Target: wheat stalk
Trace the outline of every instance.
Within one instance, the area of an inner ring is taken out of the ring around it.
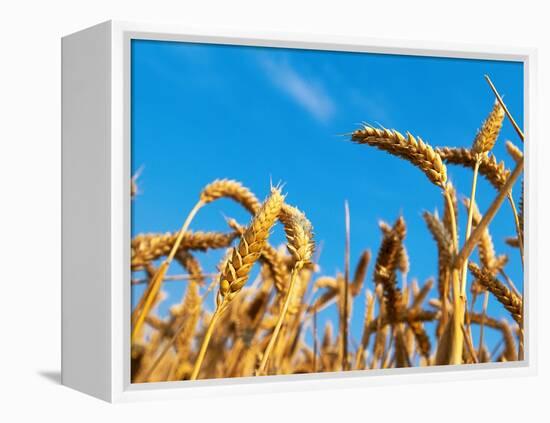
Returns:
[[[243,287],[248,279],[252,266],[259,258],[267,242],[269,234],[279,215],[284,199],[278,188],[272,188],[270,195],[255,215],[239,241],[238,246],[234,248],[230,257],[220,275],[218,293],[216,299],[216,309],[211,319],[204,337],[190,378],[193,380],[197,378],[214,328],[219,318],[223,312]]]
[[[193,218],[203,206],[223,197],[234,199],[254,214],[259,207],[259,203],[252,193],[238,182],[231,180],[224,179],[222,180],[217,180],[206,186],[201,193],[198,201],[191,210],[178,233],[176,238],[166,258],[157,271],[144,295],[144,300],[140,303],[140,307],[135,309],[137,315],[133,322],[132,339],[134,339],[141,327],[145,318],[149,312],[154,298],[160,289],[160,286],[168,269],[182,242],[186,232]]]
[[[478,248],[480,261],[483,267],[495,275],[502,267],[506,260],[497,259],[494,248],[491,236],[487,227],[483,232],[478,242]],[[467,208],[472,210],[473,219],[472,220],[474,226],[478,226],[482,218],[476,203],[465,199],[464,203]],[[484,324],[482,320],[479,331],[478,355],[482,355],[484,332]],[[486,317],[489,296],[488,295],[488,291],[484,290],[483,295],[482,315]],[[472,290],[474,293],[474,298],[472,302],[472,310],[474,305],[477,294],[479,283],[475,278],[472,284]]]
[[[435,321],[441,313],[433,311],[419,309],[421,310],[402,310],[396,317],[393,323],[386,314],[379,311],[377,318],[370,320],[368,324],[365,325],[361,344],[364,345],[365,350],[368,346],[371,334],[378,330],[394,323],[403,323],[420,322],[418,323]]]
[[[475,169],[477,165],[479,173],[485,177],[494,187],[498,192],[503,188],[510,175],[510,170],[506,168],[504,162],[497,163],[496,159],[494,155],[489,156],[482,154],[481,156],[474,154],[472,150],[464,148],[458,148],[444,147],[436,149],[443,161],[449,164],[454,164]],[[518,239],[522,233],[521,220],[518,215],[512,195],[510,191],[507,195],[515,220]],[[523,246],[520,242],[520,250],[523,261]],[[519,160],[519,156],[516,158]]]
[[[486,268],[492,271],[499,269],[494,269],[498,263],[491,235],[490,234],[488,228],[485,228],[482,233],[478,242],[479,256],[481,264]],[[482,216],[475,202],[471,202],[467,199],[464,199],[464,205],[468,208],[472,208],[472,217],[473,226],[476,227],[482,221]]]
[[[474,313],[470,312],[469,315],[471,322],[480,325],[482,324],[493,329],[501,331],[503,338],[505,346],[505,350],[504,354],[506,357],[507,361],[513,361],[517,360],[516,347],[514,339],[514,335],[510,326],[505,319],[498,320],[482,314],[478,313]]]
[[[341,328],[341,365],[342,371],[346,371],[348,368],[348,348],[349,326],[349,317],[351,313],[351,302],[349,296],[350,286],[350,264],[351,244],[350,235],[351,237],[349,204],[347,199],[344,204],[345,236],[344,261],[344,277],[341,281],[340,297],[341,301],[341,314],[340,318]]]
[[[483,155],[479,159],[470,149],[462,148],[441,147],[436,149],[444,162],[448,164],[455,164],[474,169],[477,165],[479,173],[485,177],[497,191],[501,191],[510,176],[510,170],[506,168],[504,162],[497,163],[496,159],[494,155],[489,156]],[[521,220],[517,212],[511,192],[509,190],[507,197],[513,212],[516,225],[516,229],[518,234],[518,239],[520,239],[519,234],[522,234],[521,224]],[[523,246],[520,242],[520,252],[523,261]]]
[[[432,214],[424,211],[423,215],[429,230],[436,243],[438,250],[438,288],[439,298],[442,303],[442,318],[438,325],[437,333],[439,338],[441,335],[441,331],[445,328],[447,320],[447,298],[454,254],[454,247],[452,238],[445,224],[439,220],[437,214]]]
[[[492,82],[488,75],[485,75],[485,78],[494,94],[498,102],[501,106],[508,117],[513,126],[521,140],[524,141],[524,135],[519,126],[516,122],[503,101],[501,96]]]
[[[474,169],[470,199],[468,205],[468,214],[466,232],[466,239],[468,239],[471,233],[474,209],[475,205],[475,198],[477,182],[477,177],[482,158],[487,156],[494,146],[500,132],[504,118],[504,110],[498,102],[495,102],[493,109],[478,132],[475,138],[471,149],[475,159]],[[468,257],[464,261],[462,271],[461,292],[465,297],[467,278]]]
[[[455,260],[455,264],[461,264],[469,255],[483,233],[484,230],[492,220],[496,214],[505,198],[509,195],[512,187],[523,171],[523,159],[516,167],[484,215],[479,224],[472,233],[472,234],[466,241]]]
[[[267,363],[280,331],[288,310],[293,294],[294,287],[298,274],[305,265],[309,263],[313,254],[314,246],[313,236],[311,223],[301,211],[284,203],[280,208],[279,218],[283,224],[287,240],[287,247],[295,262],[286,296],[276,324],[262,358],[256,374],[260,375],[265,373]]]
[[[362,369],[364,365],[364,352],[367,347],[368,341],[370,335],[369,328],[374,316],[374,297],[372,293],[367,289],[365,296],[365,312],[362,335],[360,344],[356,354],[355,369]]]

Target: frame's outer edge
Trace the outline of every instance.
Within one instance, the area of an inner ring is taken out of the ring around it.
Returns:
[[[111,365],[113,370],[111,376],[111,401],[116,402],[121,400],[130,383],[130,332],[131,294],[129,281],[131,277],[130,266],[131,211],[130,206],[131,152],[130,147],[130,105],[129,98],[130,82],[128,65],[130,52],[124,48],[125,38],[121,25],[116,22],[110,22],[111,28],[111,126],[110,131],[112,141],[110,150],[111,164],[111,201],[113,205],[111,215],[111,284],[110,289],[111,325]]]
[[[106,394],[100,397],[114,402],[188,398],[208,396],[361,387],[376,385],[388,385],[533,375],[536,371],[535,295],[536,283],[536,255],[527,256],[529,285],[526,297],[530,301],[528,310],[529,352],[526,362],[495,366],[491,364],[424,369],[420,368],[390,371],[356,372],[269,377],[259,380],[248,378],[185,382],[155,383],[143,385],[131,385],[129,381],[130,366],[129,321],[130,306],[129,271],[130,253],[129,249],[130,229],[130,99],[130,39],[137,38],[191,42],[202,42],[332,50],[376,52],[380,53],[497,60],[514,60],[524,62],[526,75],[525,90],[526,115],[525,124],[530,139],[525,153],[534,160],[527,159],[529,185],[536,176],[535,169],[533,119],[533,96],[535,89],[535,51],[531,49],[437,43],[427,43],[419,41],[387,40],[317,36],[302,34],[265,34],[225,30],[190,29],[176,25],[157,25],[114,21],[103,25],[110,30],[109,44],[111,61],[106,86],[110,90],[105,110],[110,121],[106,129],[110,143],[106,145],[106,160],[101,168],[111,177],[104,189],[110,203],[109,220],[103,230],[107,240],[105,264],[107,268],[104,329],[108,338],[104,345],[107,349],[108,361],[99,373],[108,375]],[[528,230],[536,226],[536,214],[533,185],[526,190]],[[535,236],[526,238],[532,248]],[[100,171],[96,165],[94,172]]]
[[[538,345],[537,341],[539,332],[537,315],[539,302],[537,293],[538,289],[538,258],[537,254],[538,236],[537,230],[538,226],[538,164],[540,160],[538,152],[539,148],[538,143],[540,139],[540,127],[537,123],[537,65],[538,56],[536,50],[531,50],[524,64],[524,129],[526,141],[523,146],[525,159],[524,180],[524,237],[525,241],[524,302],[524,310],[526,358],[533,375],[538,372]]]
[[[110,323],[111,307],[109,302],[111,242],[110,235],[111,205],[110,199],[111,183],[109,171],[110,165],[110,90],[111,85],[110,62],[110,23],[104,23],[66,37],[62,38],[62,384],[105,400],[111,400],[111,376]]]

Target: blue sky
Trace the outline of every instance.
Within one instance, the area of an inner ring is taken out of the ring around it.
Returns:
[[[523,120],[523,68],[522,63],[372,54],[231,46],[156,41],[134,40],[132,46],[132,174],[142,169],[139,181],[140,195],[134,200],[132,210],[132,233],[175,231],[197,199],[202,187],[216,178],[238,179],[263,199],[269,190],[270,182],[283,182],[288,201],[304,210],[314,225],[317,242],[323,242],[320,263],[322,275],[343,271],[344,253],[344,201],[349,200],[351,217],[351,258],[353,267],[364,249],[369,248],[375,255],[380,242],[379,219],[392,222],[402,213],[408,225],[406,244],[411,260],[410,277],[422,282],[437,275],[437,255],[435,246],[422,218],[422,211],[442,210],[442,195],[418,169],[399,159],[369,147],[352,144],[347,135],[364,121],[420,136],[434,146],[470,146],[477,130],[493,106],[494,97],[483,77],[487,73],[504,96],[505,101],[521,127]],[[509,205],[505,203],[490,227],[497,252],[510,254],[511,260],[506,270],[520,289],[523,276],[517,251],[506,246],[503,239],[515,233]],[[234,217],[244,223],[250,219],[246,213],[228,200],[221,200],[203,209],[191,225],[192,230],[228,230],[223,216]],[[470,194],[471,171],[449,166],[449,176],[461,194]],[[504,141],[509,139],[520,145],[512,126],[506,121],[494,151],[497,158],[511,162],[505,151]],[[159,308],[164,315],[170,306],[181,299],[185,283],[166,283],[168,298]],[[496,194],[493,188],[481,177],[477,198],[481,211],[485,210]],[[362,295],[357,299],[352,318],[353,338],[360,337],[364,301]],[[219,254],[198,255],[206,272],[214,271]],[[491,301],[488,310],[497,317],[507,316],[498,303]],[[283,241],[282,231],[278,228],[272,237],[275,244]],[[465,211],[461,209],[461,239],[465,229]],[[372,290],[372,264],[366,285]],[[134,300],[140,293],[141,289],[134,289]],[[181,273],[175,265],[171,273]],[[335,318],[329,311],[325,318]]]

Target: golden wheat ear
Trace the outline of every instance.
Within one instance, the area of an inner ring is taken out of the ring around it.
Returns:
[[[505,115],[504,110],[497,100],[495,102],[494,107],[482,125],[475,138],[472,147],[472,153],[475,155],[479,155],[486,154],[493,149],[501,129]]]
[[[482,269],[474,263],[469,263],[469,269],[473,276],[476,277],[480,284],[486,289],[493,294],[498,301],[506,308],[517,323],[521,326],[523,321],[522,312],[523,303],[522,298],[512,292],[503,284],[489,271],[485,269]]]
[[[520,148],[515,145],[515,144],[508,140],[505,144],[508,153],[514,161],[516,165],[523,159],[523,153]]]
[[[406,226],[403,218],[399,217],[393,226],[390,230],[386,229],[384,225],[381,225],[383,237],[376,260],[373,278],[376,285],[380,285],[383,289],[383,293],[384,301],[390,321],[394,321],[398,311],[401,306],[402,294],[397,286],[396,273],[403,242],[406,232]]]
[[[234,249],[226,261],[220,274],[218,292],[216,298],[216,307],[204,336],[190,379],[194,380],[198,377],[212,334],[218,320],[229,304],[242,289],[246,283],[253,265],[259,259],[266,244],[271,230],[278,218],[284,201],[284,197],[278,188],[271,188],[271,193],[253,217],[251,222],[242,235],[239,244]]]
[[[227,263],[220,277],[220,287],[219,291],[223,300],[226,296],[229,300],[240,291],[246,282],[253,264],[258,260],[266,243],[271,230],[279,215],[282,206],[284,202],[284,198],[278,188],[272,188],[270,195],[253,218],[250,225],[246,229],[242,235],[238,246],[234,248],[230,259]]]
[[[353,132],[351,140],[359,144],[366,144],[374,147],[406,160],[423,171],[431,182],[443,188],[447,180],[447,172],[440,156],[430,145],[426,143],[419,137],[415,137],[409,133],[405,136],[396,130],[382,129],[378,129],[366,124],[364,127]]]
[[[159,234],[154,233],[146,234],[140,234],[134,237],[131,242],[131,264],[132,270],[138,270],[143,268],[149,263],[169,254],[176,242],[178,236],[178,232],[173,233]],[[177,249],[176,254],[187,251],[206,251],[210,249],[220,249],[229,247],[238,235],[238,232],[225,233],[196,231],[198,232],[185,232]]]
[[[253,193],[253,192],[239,182],[234,180],[224,179],[220,179],[212,182],[204,188],[200,195],[200,201],[205,204],[207,204],[221,198],[229,198],[240,204],[251,213],[254,214],[260,209],[261,203]]]

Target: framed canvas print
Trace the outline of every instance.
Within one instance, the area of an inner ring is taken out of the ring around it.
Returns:
[[[529,374],[535,370],[535,283],[533,250],[536,178],[531,160],[537,145],[531,132],[534,60],[533,51],[490,47],[429,45],[415,42],[193,31],[152,25],[108,22],[63,38],[63,143],[63,244],[62,383],[109,401],[300,389]]]

